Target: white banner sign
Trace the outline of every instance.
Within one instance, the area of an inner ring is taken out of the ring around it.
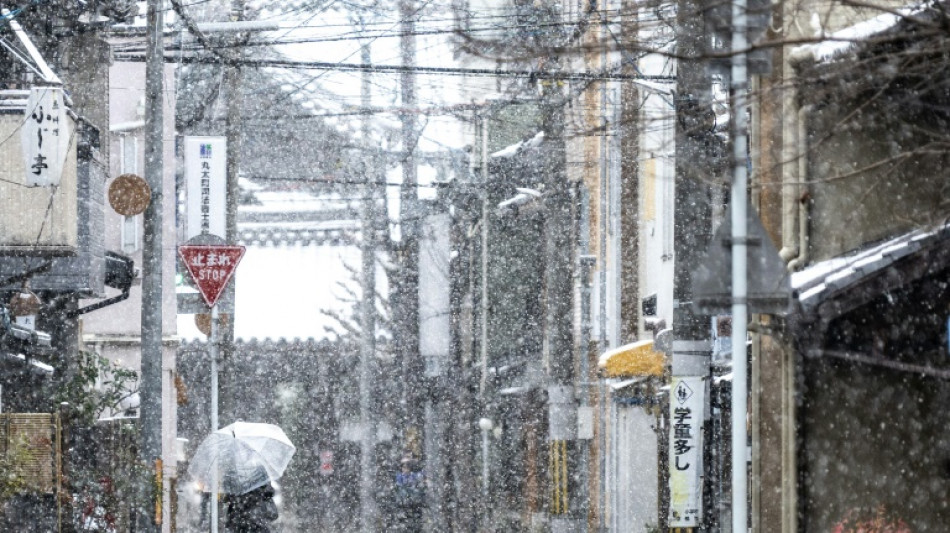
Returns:
[[[70,120],[67,115],[62,88],[44,87],[33,87],[30,92],[25,113],[25,120],[21,129],[21,142],[26,172],[25,183],[29,186],[52,186],[60,183],[71,136]]]
[[[201,234],[211,234],[225,238],[226,226],[225,214],[227,193],[226,178],[226,137],[207,137],[185,136],[184,141],[184,160],[187,202],[186,240]]]
[[[702,513],[703,436],[702,432],[705,403],[705,385],[703,377],[686,377],[674,376],[671,383],[670,414],[670,448],[669,452],[670,488],[671,493],[669,527],[696,527],[700,525]]]

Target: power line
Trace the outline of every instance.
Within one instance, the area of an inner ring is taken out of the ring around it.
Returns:
[[[542,80],[634,80],[675,81],[676,76],[654,75],[632,75],[615,72],[558,72],[523,70],[491,69],[421,66],[386,65],[308,61],[298,61],[275,59],[235,59],[234,64],[251,67],[278,67],[292,69],[313,70],[366,71],[380,74],[385,73],[399,73],[410,72],[418,74],[537,79]],[[166,56],[165,61],[171,63],[202,64],[217,64],[221,62],[218,58],[193,56],[180,58]],[[144,62],[145,58],[143,54],[116,54],[116,61],[137,62]]]
[[[281,37],[274,39],[249,42],[247,46],[264,46],[269,45],[320,42],[329,42],[349,40],[361,40],[369,38],[396,38],[404,36],[418,36],[448,34],[465,34],[523,29],[574,26],[578,22],[531,22],[533,23],[488,25],[470,28],[447,27],[417,30],[411,33],[361,29],[320,37],[314,36],[290,38],[286,37],[291,33],[305,28],[316,29],[324,29],[348,26],[343,24],[315,25],[298,26],[286,29]],[[136,41],[119,46],[141,46],[141,42]],[[215,48],[233,47],[233,44],[217,44]],[[508,21],[510,17],[496,17]],[[429,20],[428,22],[443,22],[439,20]]]

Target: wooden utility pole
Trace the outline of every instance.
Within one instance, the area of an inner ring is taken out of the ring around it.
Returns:
[[[162,441],[162,311],[163,292],[162,271],[163,247],[163,107],[164,96],[163,85],[164,63],[163,52],[163,3],[159,0],[148,0],[147,8],[145,112],[144,167],[146,180],[151,190],[151,199],[144,216],[141,330],[140,423],[139,463],[152,472],[148,479],[140,479],[139,503],[137,507],[136,532],[156,532],[160,530],[156,516],[160,512],[162,495],[160,488]]]

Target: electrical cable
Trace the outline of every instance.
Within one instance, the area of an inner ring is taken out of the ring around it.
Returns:
[[[525,78],[537,80],[558,80],[562,81],[573,80],[593,81],[606,80],[638,80],[675,81],[675,76],[667,75],[631,75],[616,73],[613,68],[601,73],[588,71],[578,72],[553,72],[522,70],[490,69],[424,66],[414,66],[324,62],[316,61],[300,61],[273,59],[256,60],[251,58],[234,61],[237,66],[264,67],[278,67],[291,69],[310,70],[370,71],[379,74],[393,74],[407,72],[412,72],[417,74],[512,78]],[[181,60],[187,64],[220,64],[213,59],[193,56]],[[117,54],[116,59],[121,61],[136,62],[144,62],[144,55],[132,54]]]

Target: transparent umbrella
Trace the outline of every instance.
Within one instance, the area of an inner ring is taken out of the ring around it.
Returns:
[[[199,446],[189,464],[188,473],[203,486],[205,491],[210,492],[216,475],[217,475],[219,491],[231,494],[243,494],[280,478],[286,469],[296,449],[281,428],[276,425],[261,423],[236,422],[210,434]]]

